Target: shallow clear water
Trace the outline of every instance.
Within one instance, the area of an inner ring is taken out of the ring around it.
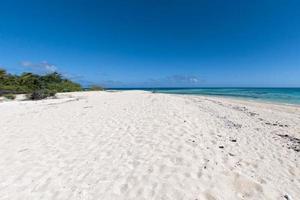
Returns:
[[[300,88],[126,88],[131,90],[134,89],[139,89],[161,93],[182,94],[202,95],[219,96],[232,97],[239,98],[243,98],[255,100],[283,103],[290,104],[300,104]]]

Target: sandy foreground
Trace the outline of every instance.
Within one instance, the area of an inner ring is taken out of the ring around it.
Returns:
[[[59,94],[59,98],[39,101],[17,101],[0,103],[0,199],[15,200],[54,199],[69,200],[153,199],[172,200],[181,199],[196,200],[272,199],[295,200],[300,199],[300,139],[300,107],[288,106],[212,97],[161,94],[139,91],[125,91],[123,92],[88,92]]]

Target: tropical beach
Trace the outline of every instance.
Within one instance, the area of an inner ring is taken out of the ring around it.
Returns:
[[[134,91],[92,92],[58,93],[57,98],[37,101],[8,101],[0,103],[0,125],[1,129],[0,150],[0,183],[0,199],[171,199],[300,199],[300,163],[299,159],[300,143],[299,137],[300,129],[300,107],[215,97],[152,93],[147,91]]]
[[[10,0],[0,2],[0,200],[300,200],[300,14],[300,1],[266,0],[255,1],[187,0],[140,0],[136,1],[112,0]]]

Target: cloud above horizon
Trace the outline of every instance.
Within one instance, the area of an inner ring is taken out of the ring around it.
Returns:
[[[153,78],[146,80],[148,81],[134,82],[124,82],[112,80],[105,80],[100,82],[99,84],[105,87],[194,87],[201,86],[199,85],[205,81],[203,80],[197,76],[193,75],[171,75],[173,76],[169,76],[161,78]]]
[[[174,76],[169,76],[164,79],[166,80],[161,80],[164,82],[174,84],[193,84],[191,85],[197,84],[203,81],[198,77],[193,75],[172,75]]]
[[[48,73],[56,72],[57,70],[57,69],[56,65],[52,64],[47,61],[43,61],[38,63],[34,63],[30,61],[21,61],[20,64],[21,66],[26,68],[30,70],[35,73],[41,74]]]
[[[21,61],[20,64],[23,69],[22,71],[24,71],[24,68],[26,68],[25,70],[26,72],[30,71],[30,72],[43,75],[44,74],[46,74],[56,72],[60,73],[63,77],[79,83],[85,86],[93,85],[93,82],[87,80],[85,76],[80,74],[64,71],[58,69],[57,65],[50,63],[47,61],[42,61],[38,63],[36,63],[29,61]]]

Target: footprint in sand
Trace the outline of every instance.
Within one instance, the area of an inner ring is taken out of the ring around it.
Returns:
[[[241,175],[237,173],[234,176],[234,183],[233,181],[234,188],[238,196],[242,198],[248,198],[255,197],[257,198],[263,196],[263,189],[261,185]]]

